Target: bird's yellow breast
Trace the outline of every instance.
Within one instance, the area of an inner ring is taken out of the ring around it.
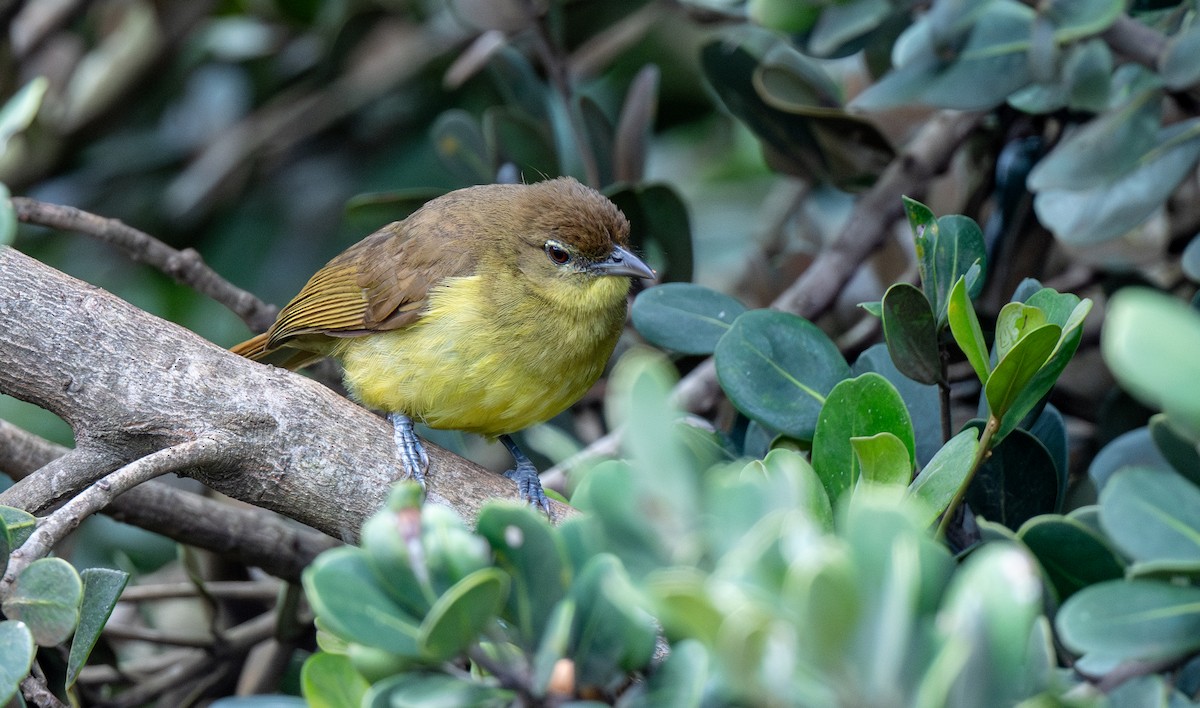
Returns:
[[[342,340],[333,352],[343,363],[347,388],[365,406],[390,412],[401,412],[434,428],[460,430],[491,436],[514,432],[551,418],[579,399],[601,375],[625,321],[628,278],[580,276],[579,281],[533,289],[516,274],[503,277],[472,276],[447,279],[432,289],[427,311],[415,322],[401,329]]]

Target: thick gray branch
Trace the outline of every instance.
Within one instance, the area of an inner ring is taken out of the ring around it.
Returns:
[[[383,420],[306,377],[239,358],[185,330],[142,311],[108,293],[78,281],[9,248],[0,248],[0,392],[34,403],[63,417],[74,429],[78,454],[94,468],[64,462],[33,474],[0,497],[3,501],[37,513],[76,493],[110,471],[153,452],[217,432],[235,436],[241,448],[254,451],[233,461],[187,469],[184,473],[229,496],[280,513],[339,538],[354,540],[364,519],[381,505],[396,474],[390,427]],[[430,444],[429,494],[432,501],[448,504],[471,520],[489,497],[515,496],[512,483]],[[568,513],[567,507],[555,503],[555,515]]]

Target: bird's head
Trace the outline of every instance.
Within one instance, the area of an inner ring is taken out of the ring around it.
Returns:
[[[529,218],[519,221],[530,226],[520,235],[517,257],[520,269],[532,280],[550,289],[548,294],[566,298],[597,297],[610,299],[627,293],[631,278],[653,279],[654,272],[628,248],[630,223],[617,207],[603,195],[568,176],[528,185],[522,195],[521,208]]]

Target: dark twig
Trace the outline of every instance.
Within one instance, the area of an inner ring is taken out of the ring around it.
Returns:
[[[40,666],[35,662],[30,676],[26,677],[20,684],[22,693],[28,701],[39,708],[66,708],[66,705],[61,702],[48,687],[47,680]]]
[[[545,15],[541,13],[533,0],[524,0],[523,5],[533,30],[534,47],[547,73],[548,78],[563,104],[568,117],[568,123],[577,146],[587,184],[597,189],[602,187],[597,159],[588,140],[578,112],[575,107],[571,82],[568,59],[554,41],[545,20]]]
[[[47,203],[25,197],[12,197],[11,202],[18,219],[22,222],[80,233],[116,246],[125,252],[132,260],[150,265],[171,277],[180,284],[190,287],[223,305],[237,315],[254,331],[263,331],[271,325],[277,313],[277,308],[262,301],[252,294],[233,285],[211,269],[194,249],[177,250],[157,239],[116,219],[102,217],[73,207]]]
[[[223,435],[214,435],[164,449],[141,458],[102,478],[39,523],[38,527],[19,549],[12,552],[4,577],[0,581],[0,597],[6,597],[20,572],[35,560],[46,556],[58,542],[79,525],[82,520],[104,508],[122,493],[144,482],[167,473],[212,462],[223,456],[240,454],[234,441]]]
[[[287,580],[297,580],[302,569],[321,551],[337,545],[337,541],[321,533],[300,527],[263,510],[233,506],[169,486],[161,482],[152,481],[141,485],[116,498],[103,512],[114,518],[163,535],[180,542],[235,558],[246,565],[259,567],[271,574]],[[0,472],[20,481],[70,451],[0,420]],[[141,591],[133,586],[125,591],[135,596]],[[194,585],[186,584],[190,594],[195,595]]]

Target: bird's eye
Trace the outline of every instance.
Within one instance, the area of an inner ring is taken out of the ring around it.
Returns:
[[[570,262],[572,258],[571,254],[563,245],[556,241],[551,240],[546,242],[544,248],[547,255],[551,261],[557,265],[564,265]]]

